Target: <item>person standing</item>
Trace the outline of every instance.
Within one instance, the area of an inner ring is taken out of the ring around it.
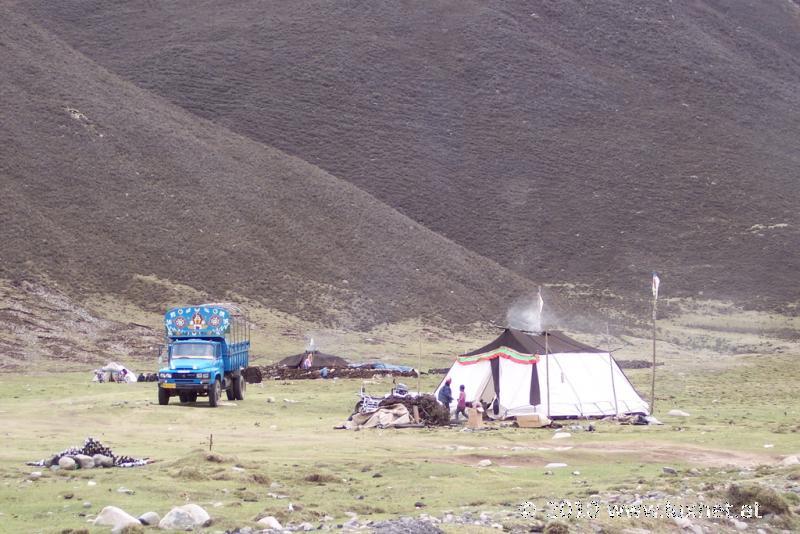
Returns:
[[[453,399],[452,395],[452,391],[450,386],[451,382],[451,378],[448,377],[445,382],[444,386],[440,390],[438,396],[438,400],[446,407],[450,410],[450,405]]]
[[[465,419],[469,419],[465,410],[466,408],[466,401],[465,386],[462,384],[459,389],[460,389],[457,405],[457,410],[455,416],[457,422],[459,414],[464,414]]]

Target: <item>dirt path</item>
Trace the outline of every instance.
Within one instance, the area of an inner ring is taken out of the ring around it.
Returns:
[[[634,442],[585,443],[562,448],[542,447],[527,447],[512,454],[508,454],[508,449],[487,447],[482,454],[473,452],[435,459],[436,461],[469,465],[477,464],[480,460],[488,458],[497,466],[506,467],[514,467],[544,465],[555,460],[541,454],[547,450],[553,451],[559,449],[558,454],[562,460],[572,463],[588,456],[594,460],[617,456],[636,456],[642,463],[684,463],[698,467],[728,467],[751,468],[760,465],[774,465],[781,459],[768,455],[707,448],[689,445],[683,445],[661,442],[632,441]]]

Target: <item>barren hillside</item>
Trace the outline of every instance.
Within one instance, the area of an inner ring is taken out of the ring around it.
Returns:
[[[0,3],[0,197],[1,278],[45,277],[45,282],[80,298],[94,294],[119,295],[155,310],[171,298],[165,287],[182,283],[213,299],[245,297],[303,317],[356,326],[418,315],[464,322],[502,316],[506,300],[531,287],[526,280],[429,230],[352,185],[298,159],[194,115],[122,79],[64,43],[16,9]],[[19,316],[12,300],[4,303],[3,313]]]
[[[432,230],[537,281],[578,283],[625,292],[644,289],[650,269],[660,269],[671,293],[735,299],[748,305],[784,307],[800,298],[795,278],[800,266],[800,221],[798,215],[800,152],[800,7],[793,1],[734,2],[582,1],[481,2],[473,0],[426,3],[298,1],[279,3],[249,0],[233,3],[182,0],[167,2],[36,1],[25,3],[25,8],[76,48],[114,72],[188,110],[253,139],[284,150],[366,190]]]

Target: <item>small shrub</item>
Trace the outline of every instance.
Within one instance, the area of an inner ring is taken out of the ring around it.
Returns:
[[[544,534],[569,534],[569,527],[565,523],[558,521],[552,521],[546,525],[544,530]]]
[[[759,505],[759,511],[762,515],[769,514],[781,515],[789,513],[789,507],[786,501],[776,492],[770,488],[758,486],[744,486],[733,484],[727,489],[727,496],[734,509],[739,509],[745,505],[752,506],[756,501]]]
[[[305,481],[315,483],[321,484],[339,481],[339,478],[329,474],[316,473],[312,473],[303,478]]]

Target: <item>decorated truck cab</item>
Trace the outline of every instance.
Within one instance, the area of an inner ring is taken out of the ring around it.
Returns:
[[[217,407],[223,390],[229,400],[244,400],[246,387],[243,371],[248,366],[250,344],[249,327],[244,314],[236,306],[205,304],[197,306],[176,307],[167,311],[164,320],[166,335],[166,366],[158,371],[158,398],[160,406],[168,404],[170,397],[177,396],[181,403],[195,402],[198,396],[207,396],[211,407]]]

